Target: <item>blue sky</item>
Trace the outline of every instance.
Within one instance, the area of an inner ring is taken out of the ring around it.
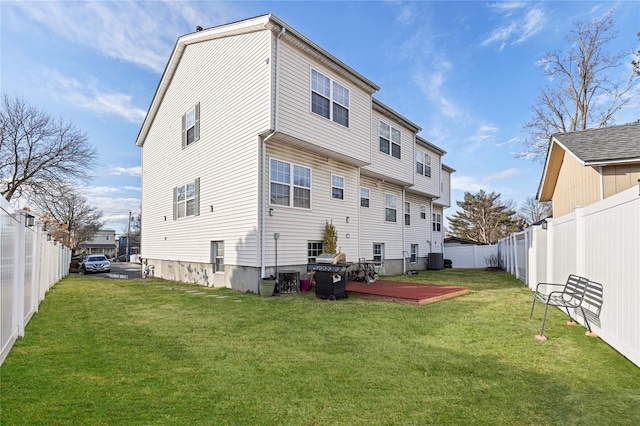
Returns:
[[[519,2],[485,1],[414,2],[396,1],[319,2],[303,1],[260,2],[98,1],[76,2],[61,1],[14,2],[0,1],[0,88],[5,94],[19,96],[58,117],[63,117],[85,132],[100,154],[93,181],[83,191],[92,204],[103,211],[107,226],[119,233],[125,229],[129,211],[138,213],[140,202],[140,151],[134,142],[177,37],[194,31],[195,26],[210,27],[271,12],[382,88],[374,96],[423,128],[421,136],[448,151],[443,162],[458,171],[452,176],[452,207],[444,212],[448,217],[455,212],[455,200],[462,200],[464,191],[496,191],[519,206],[526,197],[535,196],[543,165],[515,157],[523,148],[522,124],[528,120],[539,88],[547,84],[535,60],[548,51],[567,48],[564,37],[578,18],[589,22],[615,7],[615,28],[619,34],[611,49],[629,51],[638,50],[637,33],[640,29],[640,1]],[[616,115],[617,125],[640,119],[639,98]],[[620,69],[617,78],[627,78],[630,65]]]

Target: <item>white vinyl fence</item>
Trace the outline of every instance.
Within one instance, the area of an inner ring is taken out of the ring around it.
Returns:
[[[68,274],[71,254],[69,249],[53,240],[44,232],[41,224],[34,224],[26,211],[14,209],[4,198],[0,197],[0,365],[4,361],[17,337],[24,336],[25,326],[36,311],[40,303],[51,286]]]
[[[600,326],[593,326],[594,331],[605,341],[635,364],[640,366],[640,196],[638,186],[590,205],[576,208],[574,212],[558,218],[547,220],[544,225],[535,226],[500,241],[499,248],[502,266],[524,282],[533,290],[538,282],[565,283],[570,273],[582,276],[604,285],[604,301],[600,319]]]
[[[498,255],[498,245],[484,245],[467,244],[452,246],[445,245],[444,252],[444,257],[451,260],[453,268],[485,268],[489,266],[488,261],[489,257],[493,255]]]

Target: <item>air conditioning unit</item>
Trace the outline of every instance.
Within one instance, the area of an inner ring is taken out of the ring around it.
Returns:
[[[428,258],[428,262],[427,269],[432,270],[439,270],[444,269],[444,264],[443,253],[429,253]]]

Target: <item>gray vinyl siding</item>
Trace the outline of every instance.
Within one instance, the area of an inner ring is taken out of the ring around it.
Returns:
[[[373,259],[373,243],[385,243],[385,259],[402,259],[402,230],[404,222],[403,220],[402,189],[401,187],[364,176],[361,176],[361,185],[370,189],[370,208],[364,208],[360,207],[360,256],[369,259]],[[384,193],[391,193],[397,196],[398,204],[398,208],[396,216],[397,222],[394,223],[385,221]]]
[[[400,123],[380,114],[376,111],[372,111],[370,126],[370,134],[371,164],[363,167],[365,173],[370,172],[388,177],[391,180],[398,181],[408,185],[412,184],[414,180],[413,172],[414,166],[414,133]],[[379,122],[381,121],[395,128],[401,132],[401,151],[400,160],[391,155],[381,152],[379,148]]]
[[[338,235],[338,249],[347,255],[347,260],[357,261],[357,237],[358,229],[357,217],[359,201],[358,168],[317,156],[279,144],[269,144],[267,151],[268,159],[272,158],[311,169],[311,209],[294,208],[276,205],[268,205],[267,209],[273,209],[273,216],[266,215],[266,265],[270,266],[275,265],[275,245],[274,234],[279,232],[278,249],[278,265],[302,265],[307,263],[307,241],[322,241],[324,234],[325,221],[330,221],[335,225]],[[331,174],[341,175],[345,180],[343,200],[331,199]],[[269,170],[266,170],[265,189],[268,198],[269,192]],[[349,223],[345,220],[349,216]]]
[[[369,125],[371,118],[371,96],[367,93],[329,70],[286,42],[281,42],[281,60],[279,94],[279,119],[278,130],[315,146],[326,152],[325,156],[347,161],[350,157],[357,163],[370,163],[370,149],[369,142],[370,134]],[[349,118],[349,128],[311,112],[311,68],[313,68],[349,89],[350,95]]]
[[[210,263],[210,241],[225,241],[225,264],[257,266],[259,163],[260,146],[258,134],[269,128],[270,108],[270,66],[266,59],[270,56],[271,32],[261,31],[189,45],[186,49],[160,107],[142,149],[143,174],[142,179],[142,257]],[[172,189],[200,177],[200,215],[172,220]],[[181,140],[181,118],[184,112],[200,101],[200,140],[182,149]]]

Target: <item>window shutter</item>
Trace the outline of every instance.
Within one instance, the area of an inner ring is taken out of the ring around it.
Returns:
[[[173,220],[176,220],[178,215],[177,208],[177,187],[174,187],[173,190]]]
[[[195,107],[195,116],[194,141],[198,141],[200,138],[200,103],[198,102]]]
[[[187,139],[186,130],[186,114],[182,115],[182,148],[183,150],[186,146]]]
[[[195,216],[199,216],[200,210],[200,178],[196,178],[195,181],[194,185],[195,189],[194,204],[194,214]]]

